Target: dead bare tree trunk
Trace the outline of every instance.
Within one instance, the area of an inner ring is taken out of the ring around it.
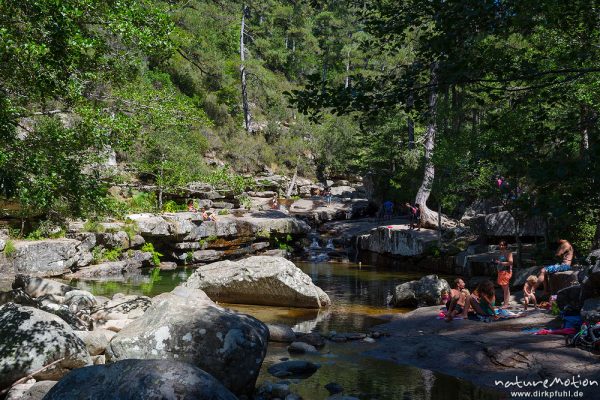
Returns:
[[[428,208],[426,204],[431,192],[435,176],[435,167],[433,163],[433,154],[435,146],[435,140],[438,128],[437,123],[437,110],[438,92],[437,88],[438,80],[437,73],[438,65],[435,61],[431,66],[430,89],[428,109],[428,118],[429,120],[425,134],[424,149],[425,147],[425,165],[423,179],[415,199],[415,204],[420,204],[421,214],[421,223],[422,227],[427,228],[436,229],[438,225],[438,213]],[[455,222],[442,215],[441,218],[441,225],[445,227],[456,226]]]
[[[436,213],[428,208],[426,203],[430,195],[435,175],[435,167],[433,163],[433,153],[435,145],[435,138],[437,131],[437,102],[438,98],[437,85],[438,81],[437,76],[437,62],[431,64],[431,76],[429,84],[431,85],[428,108],[429,120],[425,134],[424,149],[425,147],[425,164],[423,180],[415,198],[415,203],[420,205],[421,213],[421,222],[423,227],[435,227],[437,217]]]
[[[245,20],[248,10],[247,5],[244,5],[242,11],[242,16],[240,34],[240,57],[241,61],[240,66],[241,88],[242,94],[242,102],[244,117],[244,126],[246,131],[250,133],[250,126],[251,120],[247,92],[247,81],[245,65],[245,42],[244,38],[245,26]]]

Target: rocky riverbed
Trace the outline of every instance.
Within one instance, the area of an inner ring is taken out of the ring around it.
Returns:
[[[560,327],[560,320],[544,311],[532,311],[524,317],[488,323],[468,320],[454,320],[450,323],[437,319],[440,306],[419,308],[409,313],[395,315],[394,320],[387,324],[379,326],[378,330],[390,335],[381,340],[376,348],[368,351],[368,355],[381,359],[444,373],[473,382],[478,385],[508,392],[507,388],[495,381],[510,382],[520,381],[537,382],[555,378],[585,380],[596,380],[600,385],[600,369],[599,356],[578,348],[566,347],[564,337],[560,335],[532,335],[530,328]],[[586,399],[597,398],[600,389],[597,385],[580,388]],[[561,390],[570,388],[557,384],[553,389]],[[508,389],[521,390],[509,384]],[[527,388],[531,393],[536,389]]]

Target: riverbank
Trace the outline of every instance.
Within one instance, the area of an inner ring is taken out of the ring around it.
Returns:
[[[377,330],[390,335],[380,340],[376,348],[365,352],[368,356],[443,373],[469,381],[479,386],[503,390],[507,392],[518,390],[532,392],[544,387],[519,389],[509,383],[507,389],[495,382],[535,382],[554,379],[597,380],[597,386],[577,389],[588,399],[597,398],[600,370],[599,356],[577,348],[566,348],[564,337],[559,335],[534,335],[526,331],[532,328],[560,327],[560,320],[544,311],[530,311],[525,317],[488,323],[468,320],[455,320],[449,323],[436,319],[440,306],[419,308],[409,313],[395,315],[391,322],[378,326]],[[555,384],[550,390],[575,390],[573,386]]]

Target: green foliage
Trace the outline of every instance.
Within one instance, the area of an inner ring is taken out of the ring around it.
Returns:
[[[89,119],[83,112],[78,116],[72,112],[78,109],[83,110],[104,99],[91,94],[109,80],[123,80],[141,65],[137,57],[141,52],[152,57],[162,58],[170,52],[169,34],[173,26],[168,17],[159,7],[144,0],[128,0],[121,2],[105,2],[94,0],[58,3],[47,0],[5,1],[0,4],[0,41],[4,60],[0,65],[0,80],[4,89],[0,95],[0,190],[5,197],[18,199],[21,205],[20,215],[25,217],[41,215],[55,220],[86,215],[99,208],[106,193],[106,184],[101,179],[101,162],[106,156],[105,149],[109,147],[119,148],[124,142],[117,129],[90,129]]]
[[[247,190],[250,190],[254,188],[254,181],[251,177],[239,175],[232,171],[228,165],[223,167],[219,168],[212,171],[208,174],[204,175],[199,179],[202,181],[214,185],[216,188],[220,188],[233,190],[234,194],[239,194]]]
[[[218,240],[218,236],[214,235],[211,235],[205,238],[206,242],[210,243],[215,241]]]
[[[162,210],[165,212],[169,212],[171,213],[181,211],[187,211],[187,205],[185,204],[179,204],[172,200],[169,200],[163,204],[163,206]]]
[[[16,250],[15,244],[13,240],[11,239],[10,239],[6,241],[5,246],[3,251],[4,251],[5,256],[10,258],[11,257],[15,254]]]
[[[92,260],[93,264],[97,264],[101,262],[111,262],[118,261],[122,257],[123,251],[121,248],[116,248],[109,250],[104,248],[100,246],[95,246],[92,250]]]
[[[186,254],[185,262],[186,264],[190,264],[193,263],[194,259],[194,256],[192,251],[188,251]]]
[[[105,231],[105,227],[98,221],[94,220],[88,220],[84,223],[83,228],[85,232],[101,233]]]
[[[141,192],[136,192],[129,201],[129,208],[131,212],[151,212],[156,211],[157,207],[157,202],[155,193]]]
[[[160,262],[160,257],[164,256],[160,252],[156,251],[152,243],[147,242],[142,246],[141,250],[144,252],[150,252],[152,255],[152,259],[153,263],[155,266],[159,266],[161,261]]]
[[[123,226],[122,229],[127,235],[129,239],[130,240],[134,240],[133,239],[139,232],[139,227],[136,222],[131,220],[127,220]]]
[[[218,215],[229,215],[230,213],[231,212],[227,209],[222,209],[218,211]]]

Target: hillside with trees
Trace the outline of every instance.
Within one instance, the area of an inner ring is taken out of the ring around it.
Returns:
[[[544,218],[551,232],[572,237],[582,250],[598,246],[598,71],[599,12],[594,2],[472,1],[465,2],[256,0],[242,1],[199,0],[181,1],[11,0],[0,3],[0,188],[5,216],[23,220],[51,219],[58,223],[69,217],[95,217],[121,213],[132,204],[111,195],[108,189],[116,183],[134,182],[155,188],[148,196],[149,208],[162,208],[162,196],[192,182],[235,182],[264,170],[290,176],[296,173],[319,181],[358,174],[375,182],[375,198],[423,204],[424,221],[436,226],[438,210],[455,219],[476,199],[494,199],[512,212],[518,222],[533,216]],[[115,155],[120,169],[105,168],[105,160]],[[510,188],[499,189],[494,182],[501,176]]]

